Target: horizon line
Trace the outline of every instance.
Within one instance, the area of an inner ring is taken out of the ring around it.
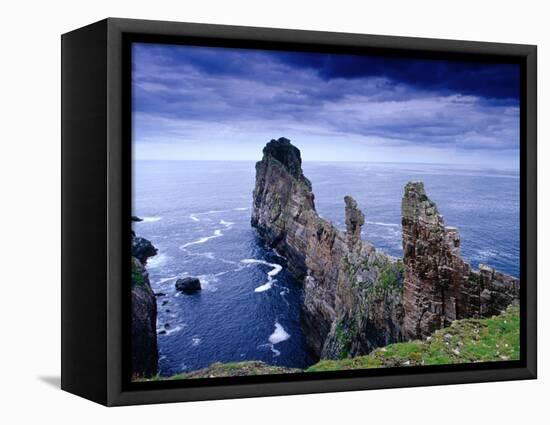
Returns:
[[[450,162],[446,163],[442,162],[415,162],[393,161],[359,161],[337,160],[310,160],[304,161],[302,158],[302,165],[310,163],[360,163],[383,164],[403,164],[426,165],[436,165],[447,166],[452,165],[457,166],[464,166],[487,169],[510,171],[520,171],[518,167],[501,168],[497,167],[486,168],[479,165],[472,165],[461,163],[456,163]],[[255,159],[186,159],[182,158],[178,159],[144,158],[132,158],[131,161],[155,161],[178,162],[258,162],[262,160]]]

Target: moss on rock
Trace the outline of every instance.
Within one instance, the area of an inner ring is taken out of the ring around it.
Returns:
[[[513,305],[500,315],[485,319],[466,319],[455,321],[448,327],[437,331],[425,340],[391,344],[375,350],[370,355],[340,360],[322,360],[305,371],[308,372],[359,369],[379,367],[392,367],[470,363],[514,360],[518,360],[520,355],[519,320],[519,306]]]

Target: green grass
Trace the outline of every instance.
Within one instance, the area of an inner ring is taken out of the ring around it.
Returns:
[[[419,365],[433,365],[518,360],[520,355],[519,332],[519,307],[511,306],[501,315],[485,319],[466,319],[454,322],[449,327],[439,330],[426,340],[391,344],[385,347],[377,349],[367,356],[361,356],[350,359],[338,360],[322,360],[305,371],[308,372],[357,369],[383,367],[395,367]]]
[[[131,268],[131,279],[132,285],[144,286],[145,282],[144,278],[142,274],[137,268],[134,262],[134,259],[132,259]]]
[[[341,348],[340,354],[340,358],[344,359],[348,357],[352,342],[352,338],[356,336],[356,330],[354,326],[354,322],[347,324],[343,322],[339,322],[335,329],[335,337],[338,344]]]
[[[466,319],[453,322],[449,327],[439,330],[426,340],[392,344],[375,350],[369,355],[337,360],[322,360],[305,370],[293,369],[270,365],[259,361],[250,361],[227,363],[215,363],[205,369],[167,377],[154,377],[145,381],[173,380],[221,377],[332,371],[389,367],[397,367],[425,365],[433,365],[518,360],[520,355],[519,332],[519,307],[511,306],[503,314],[485,319]]]
[[[169,377],[159,376],[147,379],[141,379],[141,381],[154,381],[175,380],[203,378],[215,378],[220,377],[243,376],[265,375],[274,374],[299,373],[304,371],[300,369],[294,369],[270,365],[259,361],[243,361],[245,362],[215,363],[206,368],[191,372],[174,375]]]

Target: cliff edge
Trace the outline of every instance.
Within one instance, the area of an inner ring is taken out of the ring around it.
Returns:
[[[150,284],[149,277],[146,267],[147,259],[156,254],[157,250],[148,240],[132,235],[131,282],[131,366],[133,379],[151,377],[158,373],[158,353],[156,329],[157,313],[156,299]]]
[[[300,151],[284,137],[268,142],[263,151],[263,159],[257,163],[251,223],[265,242],[287,258],[289,270],[304,283],[304,299],[302,319],[306,340],[313,353],[322,358],[337,359],[367,354],[377,347],[424,337],[458,319],[473,317],[486,317],[500,313],[519,299],[519,280],[482,265],[476,272],[460,257],[460,238],[457,230],[445,226],[435,204],[427,197],[422,182],[407,183],[402,203],[403,259],[397,259],[376,250],[370,242],[360,239],[365,216],[351,196],[344,197],[346,231],[340,230],[317,214],[311,182],[304,176]]]

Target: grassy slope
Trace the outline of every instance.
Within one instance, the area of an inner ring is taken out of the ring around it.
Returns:
[[[519,360],[519,307],[512,306],[501,315],[486,319],[466,319],[453,322],[449,327],[437,331],[426,340],[392,344],[374,351],[370,355],[340,360],[322,360],[305,371],[310,372],[372,368],[379,367],[392,367],[422,365],[434,365],[511,360]]]
[[[512,360],[519,360],[519,307],[511,306],[503,314],[486,319],[468,319],[456,321],[449,326],[436,332],[426,340],[392,344],[374,351],[368,355],[340,360],[322,360],[304,371],[312,372],[421,365],[433,365]],[[207,368],[185,374],[181,374],[170,377],[157,377],[152,380],[203,378],[304,372],[299,369],[292,369],[269,365],[259,361],[246,361],[235,363],[215,363]]]
[[[244,362],[221,363],[217,362],[206,368],[191,372],[176,375],[169,377],[158,376],[147,381],[171,380],[201,378],[229,377],[234,376],[244,376],[293,373],[301,373],[302,369],[294,369],[269,365],[260,361],[242,361]]]

